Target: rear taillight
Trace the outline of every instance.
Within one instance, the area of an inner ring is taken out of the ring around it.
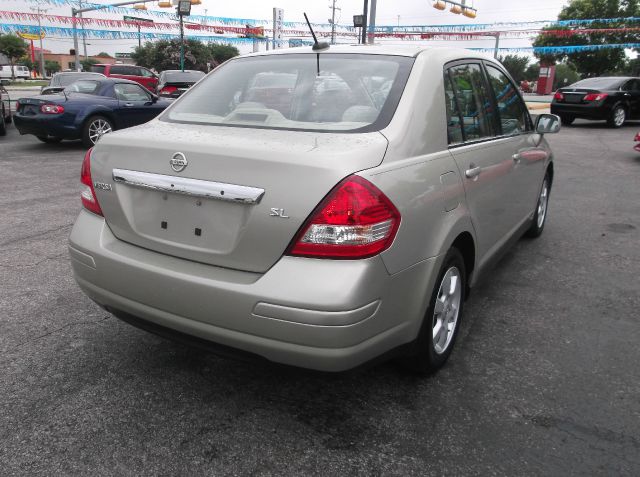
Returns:
[[[162,88],[159,93],[161,95],[170,95],[176,91],[178,90],[178,88],[174,86],[166,86]]]
[[[640,141],[640,132],[639,132],[635,135],[634,140],[635,141],[637,142]]]
[[[52,104],[44,104],[40,106],[40,111],[45,114],[62,114],[64,111],[64,107],[60,105]]]
[[[583,99],[586,101],[600,101],[605,99],[605,98],[609,95],[605,93],[593,93],[585,95]]]
[[[554,99],[557,101],[562,101],[564,100],[564,96],[561,91],[557,91],[554,95]]]
[[[15,107],[16,111],[18,111],[20,107],[20,103],[19,100],[16,100],[15,103]]]
[[[345,259],[356,259],[370,257],[383,251],[391,245],[399,228],[401,217],[399,212],[389,199],[376,187],[364,178],[353,175],[340,182],[317,207],[300,230],[288,251],[289,255],[320,258]]]
[[[82,205],[88,210],[98,215],[103,216],[101,208],[96,197],[91,175],[91,158],[92,148],[86,152],[82,165],[81,172],[81,183],[85,186],[81,194]]]

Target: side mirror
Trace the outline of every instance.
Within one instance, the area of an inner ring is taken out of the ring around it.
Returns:
[[[151,97],[152,97],[151,102],[155,104],[158,100],[158,96],[154,94],[152,94]]]
[[[544,134],[555,133],[559,132],[561,123],[560,119],[557,115],[549,114],[540,114],[537,118],[535,126],[535,131],[540,134]]]

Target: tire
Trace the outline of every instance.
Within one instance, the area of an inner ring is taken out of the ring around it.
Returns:
[[[37,137],[40,141],[44,143],[51,144],[60,143],[62,140],[62,138],[54,136],[37,136]]]
[[[3,107],[0,111],[0,136],[4,136],[7,134],[6,123],[5,119],[4,108]]]
[[[88,148],[93,147],[102,135],[112,132],[114,129],[112,121],[104,116],[97,115],[89,118],[85,123],[83,128],[82,139],[83,145]]]
[[[561,122],[562,124],[568,126],[572,124],[575,120],[575,117],[570,115],[562,115],[560,116]]]
[[[423,375],[432,374],[443,366],[449,357],[454,346],[462,317],[466,288],[466,273],[463,256],[457,248],[451,248],[447,253],[439,272],[422,325],[418,338],[415,344],[416,348],[412,354],[404,359],[403,363],[414,372]],[[446,293],[445,288],[455,285],[455,290],[451,293]],[[442,328],[443,314],[447,324],[447,328]],[[436,328],[447,331],[436,332]]]
[[[551,187],[550,175],[547,173],[544,179],[539,193],[533,220],[529,229],[525,232],[525,236],[532,238],[537,238],[542,234],[546,221],[548,209],[548,203]]]
[[[608,117],[607,122],[608,126],[614,128],[618,128],[623,126],[627,118],[627,113],[625,108],[621,105],[616,105],[612,110]]]

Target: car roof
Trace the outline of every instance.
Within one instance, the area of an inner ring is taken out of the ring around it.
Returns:
[[[74,71],[62,71],[64,72],[59,72],[54,74],[53,76],[64,75],[75,75],[79,74],[84,75],[94,75],[101,78],[106,78],[105,74],[94,72],[80,71],[82,72]]]
[[[322,54],[326,53],[384,55],[414,57],[423,54],[428,55],[430,60],[436,61],[444,63],[458,59],[469,58],[482,59],[496,62],[491,56],[479,52],[461,48],[445,47],[420,45],[374,44],[355,44],[353,45],[333,45],[329,48],[318,52]],[[319,53],[308,46],[300,47],[279,49],[263,52],[252,53],[241,56],[242,58],[260,56],[296,54],[314,54]]]
[[[173,69],[171,70],[164,70],[160,72],[163,73],[182,73],[180,72],[190,73],[195,72],[204,74],[205,73],[199,70],[189,70],[185,69],[184,71],[177,69]]]

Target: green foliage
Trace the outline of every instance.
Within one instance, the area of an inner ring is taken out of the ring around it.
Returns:
[[[109,54],[105,52],[101,52],[94,56],[101,57],[111,58],[113,57]]]
[[[526,75],[525,74],[526,69],[529,62],[529,58],[525,56],[511,55],[504,56],[500,56],[499,60],[512,77],[518,86],[521,81],[525,79]]]
[[[38,67],[39,63],[37,61],[33,62],[29,56],[25,56],[17,61],[16,64],[19,65],[25,66],[31,70],[37,70],[39,66]]]
[[[8,34],[0,35],[0,53],[4,55],[8,58],[11,67],[12,75],[12,79],[15,79],[15,76],[13,67],[16,61],[26,55],[28,50],[26,42],[16,35]]]
[[[45,60],[45,70],[49,76],[60,71],[61,70],[61,66],[57,61]]]
[[[584,76],[597,76],[616,71],[625,66],[626,59],[625,52],[621,49],[605,49],[568,54],[537,55],[541,62],[553,64],[567,59],[576,66],[577,71]],[[636,17],[640,14],[639,0],[571,0],[568,5],[564,7],[558,16],[558,20]],[[635,43],[640,42],[640,35],[635,32],[615,32],[611,33],[587,33],[570,35],[559,37],[542,34],[538,36],[532,45],[536,46],[600,45],[615,43]],[[637,27],[637,22],[628,22],[624,20],[613,22],[596,22],[587,25],[571,28],[552,25],[545,29],[550,30],[571,30],[578,31],[587,29],[606,28]]]
[[[80,60],[80,62],[82,66],[82,70],[85,71],[91,71],[91,66],[99,63],[99,61],[92,58],[88,58],[86,59]]]
[[[136,48],[132,56],[136,64],[159,71],[180,68],[180,41],[176,39],[144,43],[142,47]],[[239,54],[237,48],[230,45],[207,45],[198,40],[189,39],[185,41],[185,69],[191,69],[207,71],[207,63],[211,63],[211,68]]]
[[[539,77],[540,66],[539,63],[534,63],[530,65],[529,65],[525,71],[525,79],[530,82],[533,81],[537,81]]]
[[[576,70],[574,65],[570,63],[560,63],[556,65],[554,82],[553,89],[554,91],[562,87],[567,86],[574,83],[580,79],[580,76]]]

